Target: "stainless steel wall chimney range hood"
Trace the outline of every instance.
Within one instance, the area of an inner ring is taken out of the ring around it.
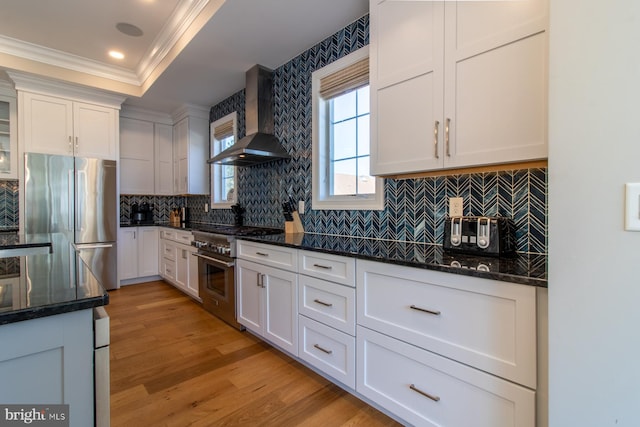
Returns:
[[[209,164],[213,163],[240,166],[251,166],[279,159],[287,159],[291,157],[273,134],[274,127],[272,86],[273,82],[273,71],[262,66],[256,65],[246,72],[245,103],[246,136],[232,146],[207,161]]]

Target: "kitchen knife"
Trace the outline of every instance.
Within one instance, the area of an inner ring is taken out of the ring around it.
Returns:
[[[289,202],[286,202],[282,204],[283,212],[285,219],[285,221],[293,221],[292,210]]]

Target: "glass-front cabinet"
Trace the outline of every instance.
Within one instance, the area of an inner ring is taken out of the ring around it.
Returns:
[[[16,101],[14,97],[0,95],[0,179],[17,179],[17,152],[16,111]]]

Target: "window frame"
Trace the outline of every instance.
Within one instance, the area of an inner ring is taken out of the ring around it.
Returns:
[[[338,60],[312,73],[312,210],[319,210],[323,209],[330,210],[384,210],[384,179],[375,176],[375,194],[359,195],[331,195],[330,134],[330,119],[329,102],[320,97],[320,80],[369,56],[369,47],[365,46]]]
[[[221,176],[223,165],[212,163],[210,169],[210,205],[211,209],[227,209],[237,203],[238,187],[238,182],[237,167],[233,166],[234,174],[234,193],[231,201],[221,201],[221,191],[220,184],[216,182]],[[235,111],[215,121],[210,123],[210,153],[211,157],[215,156],[221,151],[219,146],[220,141],[216,139],[214,134],[215,128],[224,123],[232,121],[234,144],[238,141],[237,134],[237,113]]]

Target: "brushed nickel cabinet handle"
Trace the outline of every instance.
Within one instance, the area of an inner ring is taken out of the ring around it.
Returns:
[[[447,158],[451,156],[450,151],[450,122],[451,122],[450,118],[446,118],[445,133],[445,144]]]
[[[414,305],[411,305],[410,307],[411,309],[423,312],[434,315],[439,316],[441,313],[441,311],[425,309],[425,308],[418,307]]]
[[[264,288],[263,281],[263,275],[261,273],[257,273],[257,286],[260,287]]]
[[[256,255],[267,257],[270,255],[268,253],[256,252]]]
[[[72,136],[70,136],[68,137],[69,143],[69,152],[71,153],[73,151],[72,140]]]
[[[438,143],[439,125],[439,121],[436,120],[435,122],[434,131],[434,155],[437,160],[439,158],[438,151]]]
[[[417,388],[414,384],[410,384],[409,388],[414,391],[436,402],[437,402],[441,399],[439,398],[441,397],[433,395],[423,391]]]
[[[76,135],[75,140],[75,149],[77,152],[78,148],[78,138]]]
[[[332,350],[329,350],[325,349],[319,345],[318,344],[314,344],[314,347],[319,350],[327,354],[332,354]]]
[[[313,267],[324,269],[331,270],[332,268],[332,266],[328,266],[317,264],[313,264]]]
[[[333,304],[324,302],[318,299],[314,299],[314,302],[321,305],[328,307],[332,307]]]

